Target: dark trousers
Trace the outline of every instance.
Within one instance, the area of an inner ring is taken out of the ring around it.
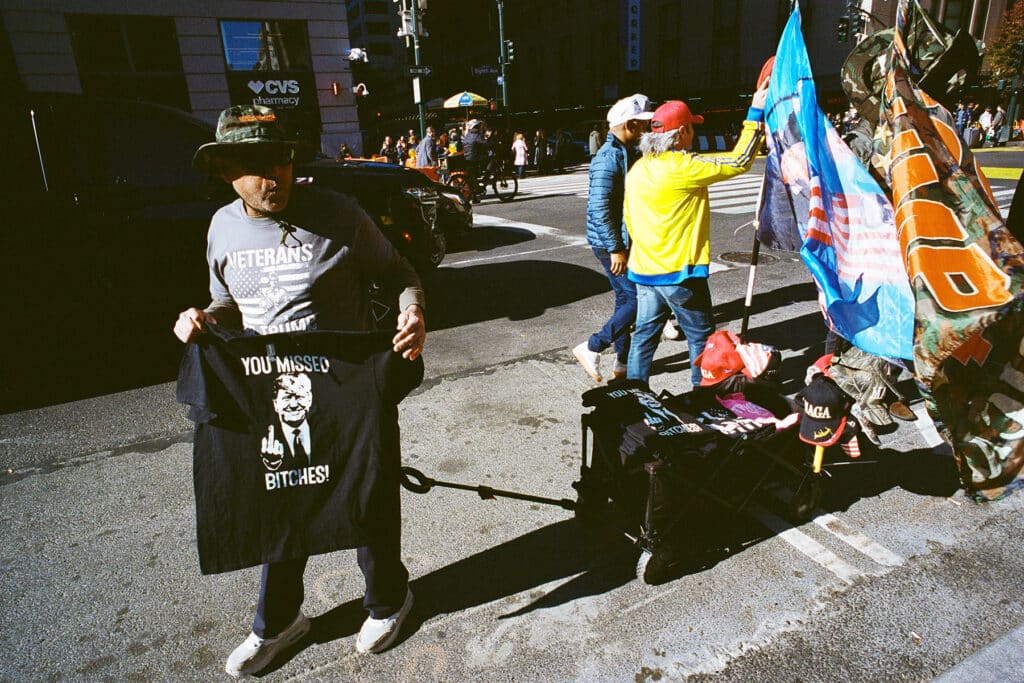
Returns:
[[[603,266],[615,296],[614,309],[612,315],[601,329],[588,340],[588,350],[595,352],[601,352],[613,345],[618,359],[623,365],[628,361],[630,342],[630,328],[636,323],[637,307],[637,294],[635,284],[629,280],[626,274],[616,275],[611,272],[611,257],[605,249],[592,247],[594,255]]]
[[[391,533],[382,534],[379,541],[357,549],[358,564],[364,576],[366,587],[363,605],[374,618],[384,618],[397,612],[404,602],[408,581],[408,573],[400,557],[400,528]],[[252,630],[258,636],[264,638],[274,637],[287,627],[297,616],[304,598],[303,574],[308,557],[294,560],[264,565],[257,608]]]

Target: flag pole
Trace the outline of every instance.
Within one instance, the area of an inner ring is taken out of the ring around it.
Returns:
[[[754,229],[754,236],[751,254],[747,285],[744,303],[744,309],[739,336],[745,341],[752,304],[752,296],[759,256],[760,243],[757,236],[761,206],[767,178],[767,168],[760,186],[755,216],[752,222]]]

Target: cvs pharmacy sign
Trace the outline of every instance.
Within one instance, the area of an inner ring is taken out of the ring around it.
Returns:
[[[287,80],[250,80],[247,84],[248,87],[254,94],[259,95],[264,92],[269,95],[290,94],[298,94],[300,90],[298,81],[293,79]]]

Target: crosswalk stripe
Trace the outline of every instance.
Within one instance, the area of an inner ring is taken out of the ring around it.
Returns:
[[[836,576],[847,584],[851,584],[863,574],[857,568],[840,558],[817,541],[792,526],[784,520],[756,504],[750,508],[752,515],[762,524],[798,551]]]
[[[843,521],[831,514],[826,513],[815,517],[815,523],[841,540],[868,557],[880,565],[892,567],[903,565],[906,560],[867,536],[851,527]]]
[[[755,193],[759,190],[759,186],[740,188],[734,189],[716,190],[713,185],[709,192],[709,196],[713,197],[744,197],[751,198],[751,195]]]
[[[710,196],[711,207],[713,211],[719,207],[729,207],[739,205],[753,208],[756,204],[756,198],[752,199],[749,195],[738,197],[729,197],[721,198],[715,195]]]
[[[725,209],[722,213],[733,215],[750,214],[756,209],[756,196],[753,191],[761,186],[762,176],[746,175],[717,183],[709,187],[709,196],[712,201],[712,210]],[[568,177],[540,177],[521,181],[520,194],[535,196],[568,196],[587,197],[589,193],[589,181],[587,175],[576,174]]]
[[[722,207],[720,208],[714,205],[712,207],[713,211],[720,214],[737,215],[741,215],[755,212],[756,204],[749,204],[737,207]]]

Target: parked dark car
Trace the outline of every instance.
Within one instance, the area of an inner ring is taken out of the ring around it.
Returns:
[[[183,350],[171,331],[178,311],[209,302],[205,239],[212,214],[235,197],[230,187],[191,168],[195,148],[213,139],[213,127],[176,109],[139,102],[101,99],[69,94],[35,94],[20,92],[9,96],[0,110],[0,141],[7,170],[0,188],[0,249],[6,260],[0,272],[5,328],[0,344],[0,413],[172,380]],[[421,187],[420,174],[410,169],[399,184],[392,173],[355,168],[338,168],[339,176],[324,184],[354,193],[401,251],[422,265],[436,265],[443,256],[444,240],[430,240],[437,232],[439,196],[433,187]]]
[[[6,259],[0,279],[4,294],[5,332],[0,343],[0,411],[54,403],[172,379],[183,348],[170,332],[177,313],[185,307],[209,302],[205,247],[209,218],[232,194],[230,186],[212,182],[190,166],[194,149],[213,138],[211,127],[180,111],[154,105],[89,98],[76,95],[14,94],[0,110],[0,133],[7,169],[0,191],[0,248]]]
[[[295,168],[296,183],[321,185],[355,197],[387,237],[422,272],[435,268],[445,257],[449,240],[472,228],[472,206],[454,189],[434,182],[416,170],[391,164],[360,160],[331,161],[320,160]]]

